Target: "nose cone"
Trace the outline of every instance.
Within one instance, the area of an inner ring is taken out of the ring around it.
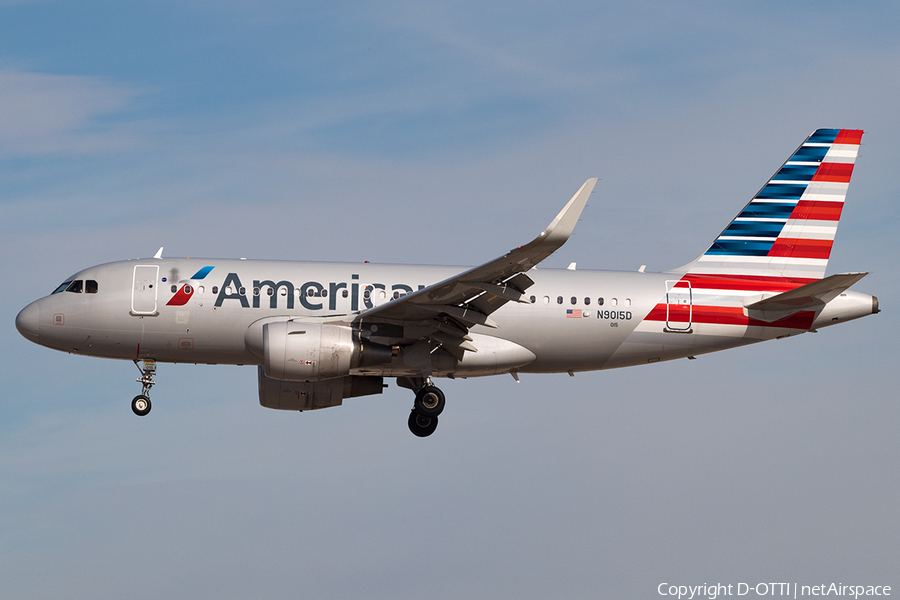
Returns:
[[[38,342],[39,336],[40,309],[37,302],[33,302],[20,311],[16,318],[16,327],[20,334],[32,342]]]

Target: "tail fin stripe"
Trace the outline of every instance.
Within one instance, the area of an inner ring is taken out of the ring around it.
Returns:
[[[824,143],[829,144],[836,143],[836,139],[839,137],[842,130],[838,129],[819,129],[810,136],[806,142],[807,143]],[[840,143],[846,143],[845,141]]]
[[[822,163],[810,181],[838,182],[843,183],[849,183],[850,181],[854,165],[845,163]]]
[[[819,163],[824,159],[830,148],[830,146],[816,146],[802,145],[789,160],[787,164],[794,162],[810,162]]]
[[[782,230],[785,222],[784,220],[762,221],[739,221],[735,220],[723,233],[719,239],[731,236],[758,237],[767,237],[776,238]]]
[[[720,237],[706,253],[708,255],[742,256],[767,256],[774,242],[774,238],[767,241],[759,241],[749,240],[745,241],[723,240]]]
[[[800,181],[810,181],[817,172],[820,167],[810,165],[806,166],[786,165],[773,176],[772,180],[775,181],[787,180]]]
[[[807,184],[769,183],[756,196],[757,199],[774,199],[799,200],[807,188]]]
[[[802,200],[797,206],[791,215],[791,219],[806,220],[839,221],[842,212],[843,202]]]
[[[828,160],[823,162],[833,163],[854,164],[857,157],[859,146],[857,145],[844,144],[840,145],[834,145],[827,156]]]
[[[861,138],[863,134],[863,130],[841,130],[833,142],[835,144],[842,144],[861,145]]]
[[[737,290],[743,290],[784,292],[817,280],[813,278],[781,277],[756,277],[741,275],[721,275],[717,276],[703,275],[686,275],[683,280],[690,282],[693,288],[702,289]],[[680,282],[676,287],[681,286]]]
[[[767,256],[780,257],[804,258],[821,259],[828,259],[832,248],[833,240],[815,239],[779,238],[773,245]]]
[[[790,221],[781,232],[780,238],[811,239],[827,239],[832,240],[836,232],[838,224],[836,221],[824,221],[807,220],[803,221]]]
[[[746,207],[744,211],[736,219],[751,218],[789,218],[797,204],[795,201],[790,203],[752,203]]]

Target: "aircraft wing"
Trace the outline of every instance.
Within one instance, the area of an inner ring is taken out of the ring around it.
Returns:
[[[404,326],[423,321],[433,322],[432,326],[424,325],[426,331],[445,323],[443,329],[435,334],[417,336],[406,333],[390,336],[396,338],[416,338],[428,337],[435,343],[446,348],[459,359],[462,351],[452,352],[453,347],[459,347],[463,350],[474,350],[464,334],[469,328],[478,324],[496,328],[488,316],[509,301],[527,302],[523,292],[534,283],[525,273],[550,255],[567,241],[598,179],[594,178],[587,180],[540,235],[526,245],[517,247],[500,257],[425,288],[360,313],[354,320],[355,324],[384,323]],[[453,331],[456,324],[461,330]]]

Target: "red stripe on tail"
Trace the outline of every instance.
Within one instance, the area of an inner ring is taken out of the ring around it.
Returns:
[[[800,200],[790,215],[790,219],[807,220],[839,221],[840,219],[843,206],[843,202]]]
[[[833,241],[831,240],[803,239],[787,238],[777,238],[768,254],[771,257],[786,257],[820,259],[829,259]]]
[[[849,130],[841,129],[834,142],[836,144],[854,144],[859,145],[861,142],[861,138],[863,134],[863,130]]]
[[[821,163],[811,181],[814,182],[820,181],[825,182],[832,182],[849,183],[850,181],[854,165],[841,163]]]

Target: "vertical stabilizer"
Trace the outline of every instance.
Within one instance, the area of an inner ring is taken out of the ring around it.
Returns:
[[[809,136],[717,238],[706,252],[693,262],[678,270],[697,275],[728,275],[758,277],[781,277],[814,280],[824,276],[862,136],[863,130],[833,129],[819,129]]]

